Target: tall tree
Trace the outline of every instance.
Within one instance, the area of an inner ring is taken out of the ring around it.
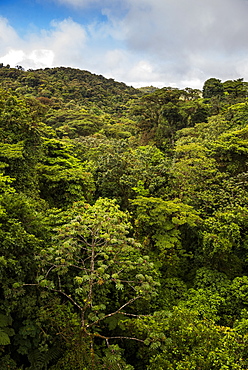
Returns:
[[[119,339],[136,340],[140,339],[116,334],[105,327],[113,322],[113,328],[117,327],[120,320],[127,316],[134,316],[142,312],[142,305],[155,293],[157,284],[155,280],[156,274],[153,263],[149,262],[149,257],[143,255],[141,245],[128,235],[130,231],[130,225],[127,213],[121,211],[114,201],[100,198],[93,206],[83,202],[76,203],[72,209],[62,216],[67,218],[67,222],[57,229],[53,245],[45,249],[37,256],[41,264],[41,273],[38,277],[35,285],[40,289],[47,289],[50,297],[57,296],[61,297],[61,305],[67,304],[71,314],[70,321],[76,315],[78,328],[73,340],[79,341],[81,347],[88,348],[88,359],[81,358],[80,366],[87,366],[94,369],[97,363],[94,350],[97,343],[105,342],[107,346]],[[69,350],[74,351],[73,345]],[[139,300],[139,306],[135,303]]]

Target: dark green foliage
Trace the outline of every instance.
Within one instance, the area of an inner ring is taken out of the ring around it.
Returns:
[[[0,75],[2,82],[2,86],[10,88],[23,95],[51,99],[51,104],[56,104],[61,106],[72,101],[78,102],[82,105],[97,107],[109,112],[110,113],[118,113],[124,110],[122,107],[130,98],[141,96],[139,91],[122,83],[117,82],[112,79],[107,79],[100,75],[96,75],[89,72],[76,69],[60,67],[61,68],[49,68],[32,71],[24,71],[13,68],[9,69],[5,67],[0,69]],[[50,105],[49,100],[42,100]]]
[[[39,351],[38,349],[33,351],[29,353],[28,359],[31,365],[29,370],[40,370],[47,369],[49,364],[58,360],[62,355],[62,350],[58,345],[57,347],[56,345],[52,347],[43,352]]]
[[[224,82],[223,84],[224,92],[228,94],[229,97],[232,101],[238,98],[241,99],[246,97],[247,93],[247,89],[243,81],[243,79],[238,79],[236,80],[229,80]]]
[[[9,325],[11,325],[12,321],[10,317],[6,316],[7,315],[0,314],[0,346],[5,346],[9,344],[10,344],[10,336],[13,336],[15,333],[13,329],[9,328]]]
[[[203,97],[207,99],[209,98],[216,97],[220,97],[224,96],[224,88],[221,82],[221,80],[215,78],[211,78],[206,81],[205,82],[203,88]]]
[[[0,105],[0,120],[1,124],[0,131],[0,138],[1,142],[0,147],[0,159],[6,175],[15,178],[14,186],[19,191],[34,193],[37,188],[35,166],[39,158],[41,143],[41,135],[42,127],[38,121],[38,117],[36,117],[31,113],[32,109],[26,101],[16,97],[2,90],[1,92]]]
[[[137,90],[109,79],[72,68],[56,68],[24,71],[22,67],[11,68],[0,64],[1,87],[0,92],[0,368],[15,370],[186,370],[242,370],[247,368],[248,292],[248,195],[248,178],[247,83],[241,79],[224,81],[211,77],[204,83],[203,94],[199,90],[149,87]]]

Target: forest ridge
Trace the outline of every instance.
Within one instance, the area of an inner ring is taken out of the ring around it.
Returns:
[[[147,87],[137,89],[86,71],[63,67],[24,71],[20,65],[14,68],[0,64],[0,275],[0,369],[23,370],[186,370],[239,370],[248,368],[248,216],[247,208],[248,98],[248,84],[242,79],[223,81],[213,77],[204,82],[203,90]]]

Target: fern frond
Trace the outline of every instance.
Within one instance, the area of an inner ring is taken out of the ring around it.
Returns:
[[[28,359],[29,359],[31,365],[30,370],[40,370],[47,369],[48,364],[53,361],[56,361],[62,355],[62,351],[60,347],[56,345],[47,350],[46,352],[40,352],[38,349],[33,351],[28,355]]]

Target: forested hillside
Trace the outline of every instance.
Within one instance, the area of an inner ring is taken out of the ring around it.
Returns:
[[[248,84],[241,79],[226,81],[211,78],[204,83],[203,91],[187,88],[183,90],[167,87],[160,89],[151,87],[136,89],[88,72],[64,67],[24,71],[22,67],[12,68],[0,65],[0,270],[0,369],[23,370],[165,370],[239,370],[248,368],[248,159]]]

